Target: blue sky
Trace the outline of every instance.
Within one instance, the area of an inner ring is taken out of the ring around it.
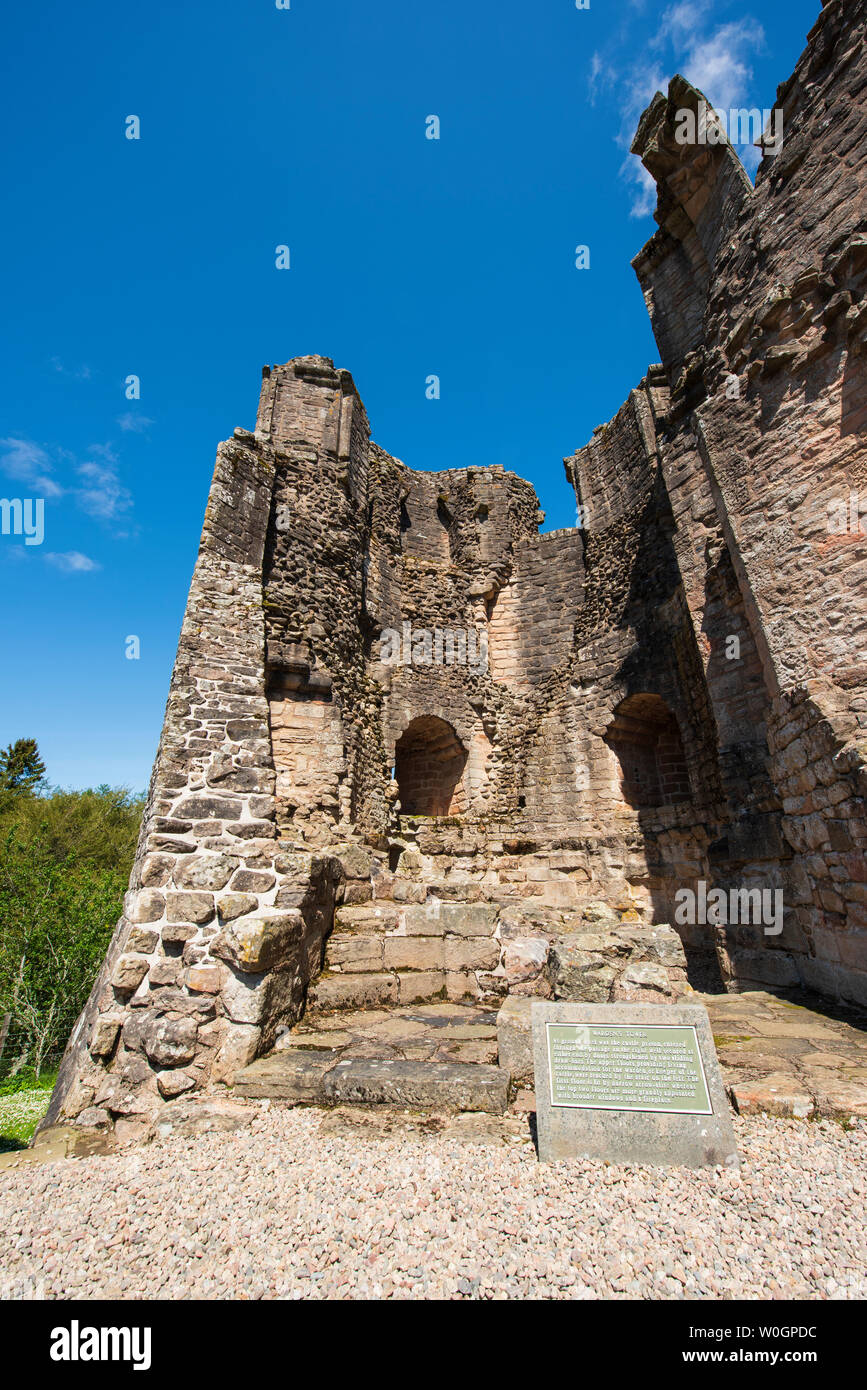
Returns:
[[[7,11],[4,40],[7,74],[0,90],[7,211],[0,228],[0,302],[3,306],[0,496],[45,500],[45,538],[40,546],[0,534],[1,745],[21,736],[37,737],[54,783],[147,785],[218,441],[254,422],[261,364],[320,352],[354,373],[377,441],[412,466],[427,469],[500,463],[533,481],[547,514],[545,529],[573,524],[575,512],[560,462],[612,414],[657,355],[630,259],[653,232],[652,200],[627,147],[638,117],[654,90],[680,69],[718,105],[772,106],[777,84],[790,75],[820,1],[595,0],[583,11],[570,0],[437,0],[295,0],[283,11],[270,0],[71,5],[50,1]],[[134,373],[141,381],[140,400],[125,399],[125,380]],[[290,246],[291,269],[275,269],[275,247]],[[590,247],[590,270],[574,268],[578,244]],[[429,374],[441,377],[441,399],[425,399]],[[124,138],[127,116],[140,117],[141,139]],[[427,116],[440,118],[440,140],[425,139]],[[140,638],[140,660],[125,658],[125,638]]]

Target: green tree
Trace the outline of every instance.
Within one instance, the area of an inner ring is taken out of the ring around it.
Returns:
[[[32,792],[43,783],[46,770],[35,739],[18,739],[0,751],[0,789],[20,794]]]

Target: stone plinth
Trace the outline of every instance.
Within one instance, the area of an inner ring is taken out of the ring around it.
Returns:
[[[729,1110],[705,1009],[694,1005],[605,1004],[601,1005],[534,1003],[532,1010],[539,1155],[542,1162],[582,1156],[617,1163],[690,1166],[737,1165],[738,1159]]]

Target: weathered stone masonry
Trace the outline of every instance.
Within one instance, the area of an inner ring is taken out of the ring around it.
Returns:
[[[782,887],[787,911],[779,937],[757,925],[680,928],[691,969],[714,962],[728,988],[804,986],[867,1004],[867,774],[867,555],[859,518],[867,517],[867,248],[863,164],[867,156],[865,3],[825,4],[793,77],[778,92],[786,129],[783,153],[763,160],[754,190],[729,146],[679,146],[674,114],[700,95],[679,77],[644,113],[633,147],[658,182],[658,230],[635,261],[662,359],[565,468],[582,509],[582,526],[545,535],[533,487],[497,466],[416,473],[375,444],[352,377],[318,356],[264,369],[257,424],[220,447],[125,912],[86,1010],[71,1038],[48,1118],[115,1125],[129,1137],[149,1131],[166,1102],[229,1082],[305,1012],[445,998],[500,1002],[505,994],[602,999],[671,998],[684,990],[683,952],[667,929],[679,887]],[[383,659],[382,633],[405,630],[483,635],[486,660],[467,661]],[[828,525],[845,497],[847,527]]]

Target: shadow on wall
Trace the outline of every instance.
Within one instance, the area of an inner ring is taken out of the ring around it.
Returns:
[[[436,716],[422,716],[413,720],[398,740],[395,749],[395,775],[398,785],[402,814],[440,816],[460,814],[466,810],[466,798],[462,780],[468,754],[452,726]]]

